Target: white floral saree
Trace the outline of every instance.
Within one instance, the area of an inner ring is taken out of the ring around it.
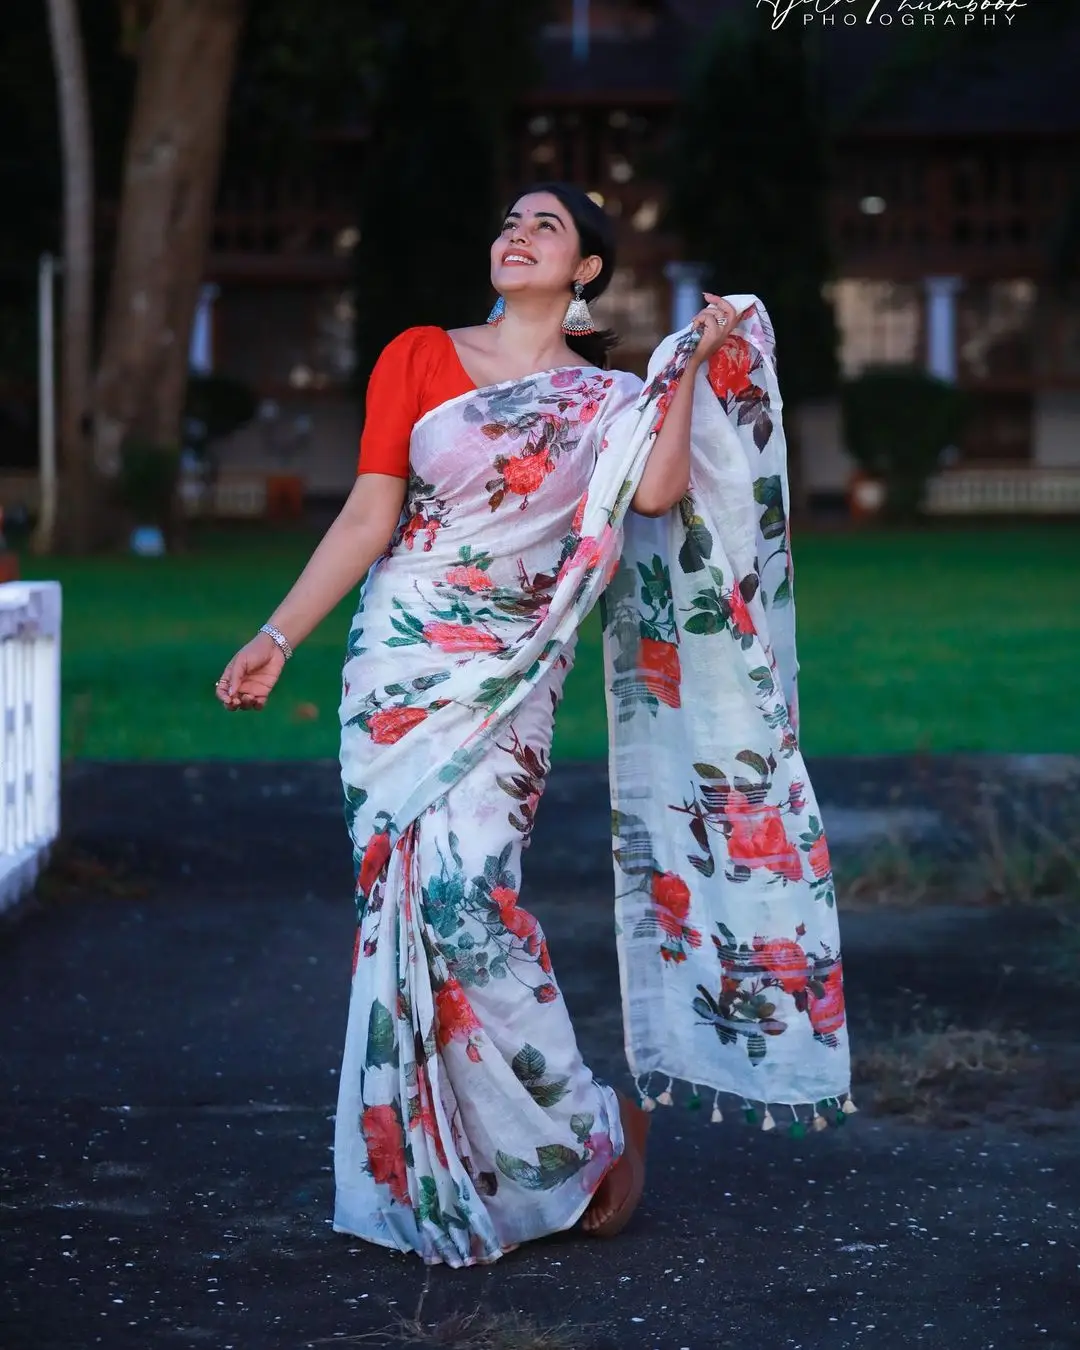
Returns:
[[[431,411],[413,428],[406,506],[391,545],[366,578],[343,673],[341,766],[356,866],[359,925],[335,1135],[336,1229],[457,1267],[497,1259],[510,1244],[573,1227],[624,1144],[616,1095],[584,1066],[537,919],[520,903],[521,863],[546,777],[553,724],[580,623],[603,592],[618,946],[628,1057],[646,1106],[671,1103],[674,1078],[716,1093],[764,1105],[764,1128],[776,1123],[769,1106],[789,1105],[795,1131],[851,1110],[838,931],[827,846],[796,740],[794,632],[784,447],[768,317],[754,297],[728,297],[749,314],[696,379],[690,492],[677,509],[655,521],[627,511],[650,448],[697,338],[690,330],[666,339],[654,355],[646,384],[629,374],[568,367],[466,393]],[[667,1075],[667,1087],[651,1096],[650,1074]]]

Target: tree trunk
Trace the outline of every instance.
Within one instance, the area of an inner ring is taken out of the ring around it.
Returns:
[[[117,474],[122,443],[129,434],[162,446],[178,446],[188,370],[188,349],[213,212],[229,94],[245,0],[158,0],[140,40],[133,115],[128,140],[114,264],[95,391],[95,460],[102,474]]]
[[[63,254],[60,380],[59,461],[66,493],[62,503],[43,500],[34,547],[39,552],[52,551],[56,526],[55,507],[62,504],[65,541],[80,552],[88,548],[92,507],[94,473],[89,433],[92,347],[94,178],[90,109],[82,39],[74,0],[48,0],[48,15],[56,78],[63,165]]]

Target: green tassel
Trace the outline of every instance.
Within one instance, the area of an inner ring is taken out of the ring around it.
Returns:
[[[702,1106],[702,1098],[696,1093],[691,1096],[687,1104],[689,1109],[694,1110],[699,1110]]]
[[[758,1115],[756,1109],[752,1107],[748,1107],[744,1109],[744,1116],[746,1124],[753,1126],[758,1124]]]
[[[806,1125],[801,1121],[795,1120],[789,1128],[789,1134],[791,1138],[796,1140],[804,1138],[806,1134]]]

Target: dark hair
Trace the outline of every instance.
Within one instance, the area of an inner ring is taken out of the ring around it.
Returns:
[[[614,226],[610,217],[580,188],[565,182],[541,182],[524,187],[512,197],[507,209],[507,214],[522,197],[533,194],[547,193],[557,198],[569,214],[577,230],[583,257],[595,255],[601,259],[601,269],[595,278],[584,287],[584,298],[588,301],[602,294],[610,282],[615,268],[616,251]],[[603,369],[607,369],[609,353],[617,344],[619,339],[613,330],[603,330],[590,335],[566,337],[567,345],[585,360]]]

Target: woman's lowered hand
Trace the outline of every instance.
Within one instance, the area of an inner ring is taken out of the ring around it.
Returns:
[[[260,632],[235,654],[215,686],[216,697],[229,710],[262,710],[285,664],[285,655],[270,636]]]

